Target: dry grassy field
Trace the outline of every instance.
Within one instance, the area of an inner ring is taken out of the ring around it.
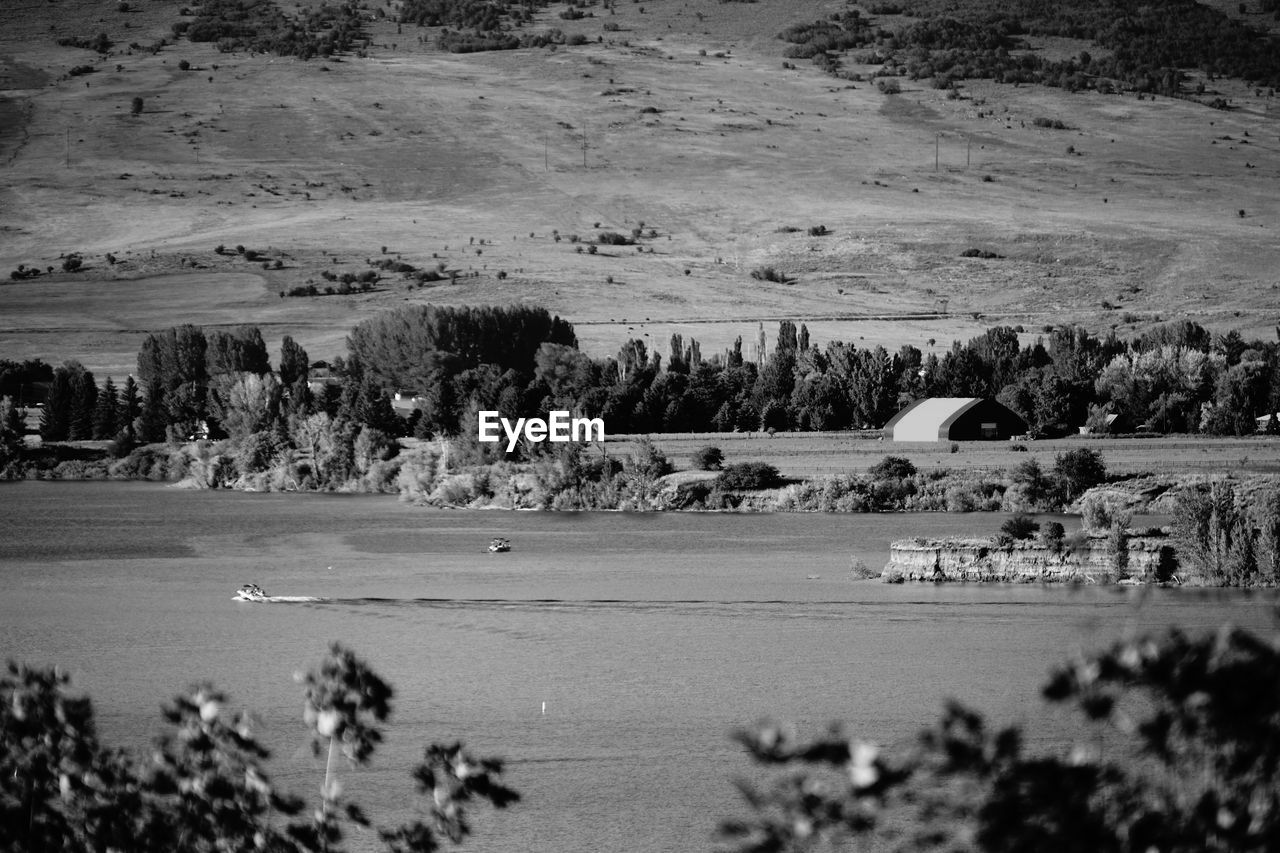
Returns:
[[[691,456],[702,447],[715,446],[723,451],[726,464],[754,461],[772,463],[786,478],[807,479],[838,474],[861,474],[888,455],[908,458],[919,470],[1006,471],[1032,458],[1046,470],[1052,469],[1057,454],[1082,447],[1101,452],[1109,473],[1116,475],[1155,474],[1159,475],[1280,474],[1280,442],[1267,437],[1227,438],[1146,437],[1138,438],[1085,438],[1015,442],[960,442],[953,454],[948,443],[924,444],[881,441],[867,433],[832,432],[824,433],[717,433],[696,435],[653,435],[654,443],[678,469],[692,469]],[[609,454],[616,456],[632,452],[635,436],[609,436]],[[1011,449],[1021,444],[1027,451]]]
[[[459,55],[438,52],[429,30],[376,23],[367,57],[325,61],[219,53],[210,45],[180,41],[155,53],[126,47],[167,36],[181,3],[148,2],[121,13],[115,0],[14,1],[0,6],[0,357],[77,358],[100,375],[129,373],[143,333],[175,323],[260,324],[272,347],[288,332],[320,359],[342,353],[346,331],[363,316],[407,302],[541,304],[575,323],[584,350],[602,357],[633,336],[664,349],[672,331],[698,338],[706,355],[785,318],[807,323],[815,339],[941,348],[998,323],[1023,324],[1029,336],[1047,324],[1071,321],[1126,333],[1177,317],[1270,338],[1280,315],[1277,178],[1280,132],[1268,102],[1236,86],[1233,112],[1165,98],[1153,100],[974,82],[955,101],[920,83],[887,97],[869,83],[837,80],[806,64],[785,71],[778,31],[841,7],[813,0],[660,0],[616,6],[617,15],[563,22],[552,6],[534,25],[588,35],[586,46]],[[362,272],[383,250],[421,267],[443,262],[461,277],[410,291],[397,275],[363,295],[283,299],[279,293],[329,272]],[[643,221],[643,244],[578,253],[569,236],[636,229]],[[83,253],[85,271],[10,283],[7,274],[20,264],[56,267],[69,252]],[[104,31],[117,43],[109,56],[54,44],[58,36]],[[252,248],[282,262],[279,271],[213,251],[218,244]],[[766,264],[795,276],[790,285],[755,281],[749,271]],[[1003,260],[961,258],[968,247],[995,251]],[[1068,131],[1035,127],[1037,116],[1063,120]],[[94,64],[97,74],[66,76],[78,64]],[[814,224],[826,225],[829,237],[807,236]]]

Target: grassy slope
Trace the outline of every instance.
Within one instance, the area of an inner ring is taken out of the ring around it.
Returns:
[[[99,373],[125,374],[144,331],[180,322],[262,324],[272,345],[290,332],[318,358],[341,353],[346,330],[363,315],[407,301],[540,303],[574,321],[587,352],[604,356],[633,335],[665,348],[672,330],[696,336],[708,355],[740,335],[752,342],[760,318],[772,340],[778,317],[807,321],[815,339],[944,346],[998,322],[1040,325],[1074,319],[1100,331],[1131,312],[1138,325],[1181,317],[1269,338],[1277,320],[1277,198],[1268,189],[1280,166],[1278,131],[1265,101],[1231,89],[1242,109],[1227,114],[1179,101],[1150,101],[975,83],[958,102],[913,82],[892,98],[861,82],[851,89],[807,66],[784,72],[778,30],[840,6],[811,0],[763,0],[754,4],[669,0],[617,5],[618,15],[565,23],[549,10],[540,24],[607,38],[603,45],[452,57],[416,42],[427,31],[376,24],[369,58],[326,63],[218,53],[210,46],[180,43],[153,55],[123,47],[164,36],[180,4],[148,1],[141,12],[119,13],[114,2],[71,0],[52,6],[25,1],[0,7],[0,71],[7,89],[0,134],[0,275],[22,263],[57,266],[60,252],[83,251],[90,272],[0,286],[0,357],[78,358]],[[408,292],[401,282],[363,296],[281,300],[276,293],[327,270],[358,272],[384,245],[414,264],[433,264],[432,254],[477,277]],[[550,235],[631,229],[640,221],[660,232],[648,254],[624,246],[582,256]],[[119,43],[109,58],[51,44],[59,34],[103,29]],[[271,271],[211,251],[219,243],[285,252],[285,270]],[[790,286],[752,281],[748,272],[765,263],[799,276]],[[990,248],[1008,257],[991,261],[958,258],[967,247]],[[823,239],[777,229],[818,223],[834,232]],[[1062,118],[1072,131],[1036,129],[1037,116]],[[99,64],[97,75],[59,79],[81,62]],[[133,96],[146,99],[142,116],[128,115]],[[110,250],[124,261],[109,268],[101,256]],[[584,125],[589,146],[585,169],[580,146]],[[149,277],[127,285],[102,279]]]

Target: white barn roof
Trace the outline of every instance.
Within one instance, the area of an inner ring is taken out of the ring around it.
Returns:
[[[935,442],[939,440],[940,431],[948,421],[952,421],[966,410],[979,402],[982,398],[934,397],[918,401],[907,408],[890,424],[892,431],[891,440],[907,442]]]

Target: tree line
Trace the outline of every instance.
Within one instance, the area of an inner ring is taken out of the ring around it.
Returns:
[[[603,418],[610,433],[877,429],[909,402],[925,397],[995,397],[1025,419],[1033,436],[1067,435],[1086,423],[1104,431],[1115,414],[1128,429],[1237,436],[1256,432],[1256,417],[1280,410],[1280,343],[1245,339],[1235,331],[1215,335],[1192,321],[1160,325],[1132,339],[1094,335],[1080,327],[1054,326],[1025,344],[1020,329],[1001,325],[937,355],[906,344],[895,352],[839,341],[817,346],[804,326],[783,320],[770,347],[762,326],[749,353],[740,337],[725,351],[704,356],[699,342],[672,335],[666,357],[631,339],[612,357],[594,359],[579,351],[572,325],[540,308],[410,306],[381,314],[357,325],[348,336],[348,354],[328,364],[322,382],[309,383],[313,366],[305,350],[286,336],[274,371],[260,331],[254,327],[206,331],[190,324],[147,335],[138,354],[138,372],[118,386],[109,378],[100,387],[82,364],[0,361],[0,396],[14,398],[22,386],[48,386],[39,432],[47,442],[121,438],[128,444],[188,440],[194,436],[245,438],[265,431],[288,441],[294,424],[316,414],[394,436],[457,436],[474,430],[475,411],[498,410],[506,417],[545,417],[552,409]],[[408,420],[394,415],[390,396],[401,390],[415,401]]]
[[[963,79],[988,78],[1007,83],[1038,83],[1072,90],[1090,88],[1108,91],[1118,88],[1170,95],[1182,93],[1185,68],[1197,69],[1209,76],[1234,76],[1271,89],[1280,84],[1280,44],[1274,36],[1195,0],[1178,0],[1154,5],[1136,0],[1012,0],[993,9],[987,4],[949,2],[945,0],[903,0],[869,6],[873,14],[906,14],[919,19],[896,26],[874,25],[853,9],[833,14],[828,20],[791,27],[778,36],[794,44],[787,55],[811,59],[832,73],[838,73],[842,53],[855,47],[871,51],[867,61],[884,64],[883,73],[930,79],[941,88]],[[1049,60],[1025,49],[1027,36],[1068,38],[1091,41],[1106,51],[1095,56],[1086,51],[1065,60]]]

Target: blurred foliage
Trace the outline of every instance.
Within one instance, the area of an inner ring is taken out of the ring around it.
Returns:
[[[989,853],[1161,851],[1165,853],[1268,851],[1280,848],[1280,635],[1263,636],[1230,627],[1196,638],[1179,631],[1122,641],[1051,671],[1043,698],[1076,711],[1085,726],[1079,741],[1054,753],[1031,752],[1025,742],[1040,740],[1019,726],[992,729],[981,714],[955,703],[948,704],[938,722],[899,755],[889,755],[834,728],[809,742],[802,742],[786,727],[767,723],[736,735],[755,763],[769,769],[768,786],[740,785],[750,814],[722,824],[723,849],[737,853],[795,853],[812,850],[971,851]]]
[[[342,852],[344,822],[368,827],[370,822],[359,805],[351,801],[339,808],[341,788],[327,771],[320,808],[305,816],[303,799],[283,793],[272,784],[264,767],[270,754],[255,738],[249,715],[227,710],[225,696],[207,683],[193,687],[162,709],[168,727],[157,739],[154,754],[142,759],[99,743],[90,700],[69,694],[66,674],[10,663],[0,682],[0,850],[4,853],[70,853],[112,851],[147,853],[222,853],[226,851],[267,851],[271,853]],[[377,829],[387,849],[399,853],[434,851],[445,837],[457,845],[469,833],[466,805],[482,799],[501,809],[519,800],[519,794],[501,784],[502,762],[471,757],[456,744],[427,746],[423,762],[410,772],[427,800],[428,820]],[[367,764],[382,736],[378,727],[391,713],[392,689],[351,651],[335,643],[319,668],[301,679],[306,687],[305,719],[316,735],[355,763]]]

